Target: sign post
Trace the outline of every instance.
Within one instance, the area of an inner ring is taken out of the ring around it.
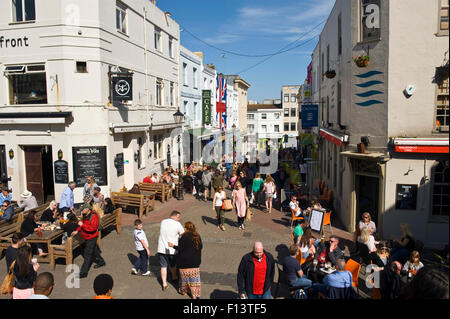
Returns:
[[[202,90],[202,124],[205,125],[210,125],[211,123],[211,91],[209,90]]]

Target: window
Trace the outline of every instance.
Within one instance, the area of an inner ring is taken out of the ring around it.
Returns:
[[[197,78],[197,68],[193,68],[193,87],[196,88],[198,87]]]
[[[291,112],[290,113],[291,117],[296,117],[296,108],[291,108]]]
[[[267,119],[267,114],[265,113],[261,113],[261,119]]]
[[[331,124],[330,117],[330,100],[328,95],[327,97],[326,112],[327,123]]]
[[[449,216],[449,162],[448,160],[444,162],[439,162],[432,171],[432,179],[433,183],[432,194],[432,216]]]
[[[16,104],[47,104],[47,96],[46,75],[44,63],[39,65],[30,65],[26,66],[22,65],[18,66],[7,66],[4,73],[8,76],[9,81],[10,103],[11,105]]]
[[[296,123],[294,122],[293,124],[292,122],[290,126],[291,130],[292,131],[296,131]]]
[[[77,61],[76,64],[76,72],[79,73],[87,73],[87,62]]]
[[[274,114],[274,118],[277,119],[279,119],[281,115],[279,112],[275,112]]]
[[[250,113],[247,114],[247,119],[254,120],[254,114]]]
[[[296,94],[291,94],[291,102],[295,103],[296,101]]]
[[[162,104],[163,86],[163,80],[159,78],[157,78],[156,83],[156,105],[157,105],[161,106]]]
[[[289,131],[289,123],[284,123],[284,130],[285,132]]]
[[[327,45],[327,62],[326,60],[327,64],[327,69],[326,69],[327,71],[330,70],[330,47],[331,46]]]
[[[248,124],[248,127],[247,125],[249,133],[253,133],[254,131],[254,124]]]
[[[163,156],[163,139],[162,135],[156,135],[153,137],[154,141],[154,149],[153,154],[155,159],[161,159]]]
[[[159,51],[162,51],[161,46],[161,31],[160,29],[155,27],[154,36],[154,41],[155,49]]]
[[[262,125],[261,128],[262,128],[262,132],[267,132],[267,125]]]
[[[361,41],[363,42],[376,40],[380,40],[380,0],[361,0]]]
[[[146,144],[143,142],[145,139],[146,138],[139,137],[138,140],[138,163],[138,169],[142,169],[145,168],[146,164],[145,166],[147,156],[146,149],[144,146]]]
[[[170,106],[174,106],[174,82],[170,82],[170,90],[169,94],[170,94],[169,98]]]
[[[126,6],[120,2],[116,2],[116,29],[121,32],[125,34],[127,34],[127,29]]]
[[[284,94],[284,102],[289,102],[289,94]]]
[[[338,19],[338,55],[341,55],[342,53],[342,19],[341,14],[339,14]]]
[[[197,119],[197,114],[198,112],[197,107],[198,103],[196,102],[194,102],[193,105],[193,121],[196,121]]]
[[[183,84],[187,86],[188,84],[187,66],[187,64],[185,63],[183,63]]]
[[[440,4],[439,21],[439,31],[446,31],[448,35],[449,25],[449,0],[440,0]]]
[[[441,131],[445,130],[448,131],[449,127],[449,76],[448,67],[437,68],[436,77],[437,88],[436,103],[436,111],[435,120],[436,129]]]
[[[13,22],[34,21],[36,17],[35,16],[35,0],[12,0],[12,20]]]
[[[337,181],[338,165],[337,147],[336,145],[333,145],[334,151],[333,168],[333,185],[336,190],[337,185]]]
[[[274,125],[274,132],[280,132],[280,128],[279,125]]]
[[[321,73],[322,83],[324,80],[324,72],[325,74],[324,65],[324,53],[322,53],[321,56]]]
[[[284,110],[284,117],[289,117],[289,109],[287,108],[285,109]]]
[[[174,47],[174,39],[171,37],[169,37],[169,43],[168,47],[169,51],[169,55],[172,59],[174,56],[174,51],[173,53]]]
[[[341,81],[338,81],[337,92],[337,110],[338,124],[341,125],[342,121],[342,100],[341,102],[342,97],[341,93],[342,87]]]

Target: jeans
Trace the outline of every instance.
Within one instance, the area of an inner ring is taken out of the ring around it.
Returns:
[[[251,294],[248,295],[248,299],[271,299],[271,291],[269,288],[266,292],[261,295],[257,295]]]
[[[84,246],[84,250],[83,255],[84,261],[80,271],[80,274],[87,274],[93,262],[95,262],[99,265],[105,264],[105,262],[100,253],[100,251],[96,243],[98,238],[96,237],[85,241]]]
[[[303,278],[298,278],[294,281],[289,284],[291,287],[295,287],[300,288],[307,289],[311,288],[313,284],[312,281],[307,278],[306,277],[306,276],[301,277]]]
[[[148,255],[146,250],[141,250],[143,251],[138,251],[139,255],[139,257],[136,262],[135,261],[134,268],[137,270],[141,269],[141,273],[146,273],[148,270]]]
[[[328,286],[324,284],[318,283],[314,283],[312,286],[312,287],[316,292],[321,293],[325,296],[328,296]]]
[[[221,207],[222,206],[215,206],[215,208],[217,216],[218,224],[219,226],[223,226],[224,224],[224,212]]]

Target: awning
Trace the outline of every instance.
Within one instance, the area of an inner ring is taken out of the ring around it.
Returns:
[[[343,151],[345,152],[340,152],[340,155],[349,157],[362,160],[373,160],[382,161],[384,162],[389,160],[389,159],[385,154],[377,152],[371,153],[360,153],[348,151]]]
[[[66,118],[72,116],[72,112],[13,112],[0,113],[0,124],[65,124]]]
[[[109,126],[113,131],[115,133],[122,133],[135,132],[146,131],[150,128],[148,123],[110,123]]]
[[[337,132],[327,129],[321,128],[319,134],[331,142],[339,146],[340,146],[344,145],[342,144],[348,142],[348,135],[347,135]]]
[[[220,134],[220,132],[218,129],[214,130],[206,129],[208,128],[197,128],[193,129],[188,129],[187,132],[197,138],[201,139],[201,138],[213,136],[217,134]]]
[[[436,153],[440,154],[445,153],[449,153],[449,138],[394,138],[393,143],[395,147],[395,152],[406,153]]]

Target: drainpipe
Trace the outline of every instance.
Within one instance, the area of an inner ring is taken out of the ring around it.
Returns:
[[[146,121],[149,125],[149,127],[147,133],[147,157],[149,157],[150,146],[150,114],[149,109],[150,105],[150,101],[148,85],[148,69],[147,48],[147,37],[146,26],[147,14],[147,10],[144,6],[143,10],[144,12],[143,22],[144,40],[144,56],[145,62],[144,60],[145,68],[145,91],[147,103],[146,104]]]

